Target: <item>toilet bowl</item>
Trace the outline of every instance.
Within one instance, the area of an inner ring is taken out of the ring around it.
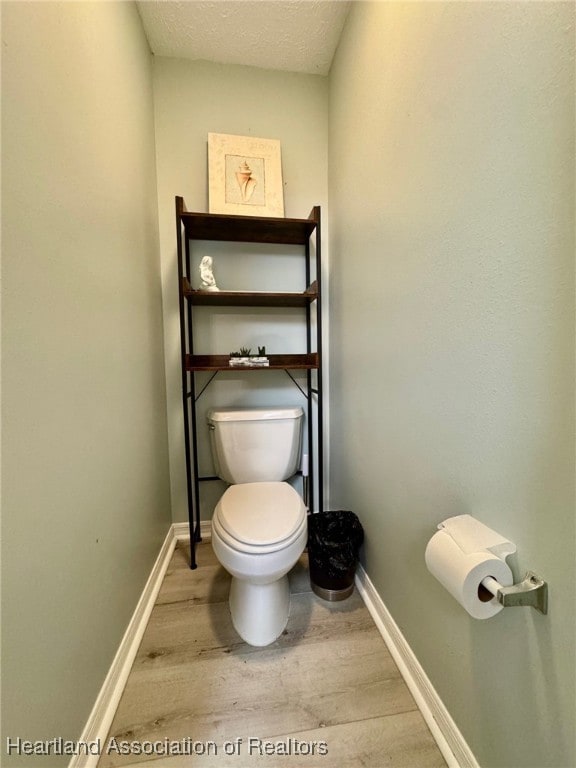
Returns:
[[[216,556],[222,565],[232,576],[229,603],[233,625],[242,639],[251,645],[264,646],[274,642],[285,629],[289,616],[290,598],[287,574],[296,563],[306,546],[307,534],[307,510],[301,497],[291,485],[282,481],[243,483],[231,486],[226,490],[215,508],[212,520],[212,545]]]

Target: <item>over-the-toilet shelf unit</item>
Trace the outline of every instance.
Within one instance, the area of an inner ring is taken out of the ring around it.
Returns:
[[[309,458],[308,497],[311,507],[316,497],[318,510],[323,509],[322,370],[321,242],[321,207],[315,206],[307,219],[256,217],[188,212],[182,197],[176,196],[176,206],[183,412],[188,505],[191,551],[190,568],[196,568],[195,545],[200,539],[200,503],[199,482],[215,478],[199,476],[198,465],[197,418],[197,401],[218,372],[234,372],[234,376],[245,375],[265,376],[268,370],[284,370],[307,400],[308,405],[306,450]],[[301,308],[306,326],[306,349],[300,354],[268,354],[269,367],[229,366],[229,356],[220,354],[198,355],[194,353],[194,307],[284,307]],[[302,246],[304,291],[298,292],[203,291],[192,288],[191,265],[191,244],[194,240]],[[197,373],[209,371],[213,374],[201,388],[197,386]],[[305,384],[301,385],[292,372],[305,371]]]

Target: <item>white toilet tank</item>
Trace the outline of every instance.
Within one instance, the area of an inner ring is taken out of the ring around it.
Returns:
[[[297,472],[300,455],[303,415],[303,410],[299,407],[271,408],[264,407],[247,409],[229,408],[209,411],[208,416],[212,454],[217,475],[230,484],[286,480]]]

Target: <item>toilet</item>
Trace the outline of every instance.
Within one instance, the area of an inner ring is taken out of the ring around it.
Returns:
[[[229,603],[233,625],[243,640],[252,646],[265,646],[277,639],[286,627],[290,606],[290,596],[287,574],[296,563],[305,548],[307,539],[307,509],[299,493],[286,481],[296,473],[300,459],[303,411],[298,408],[263,408],[211,410],[208,414],[211,448],[217,475],[230,484],[215,507],[212,520],[212,545],[219,562],[232,576]]]

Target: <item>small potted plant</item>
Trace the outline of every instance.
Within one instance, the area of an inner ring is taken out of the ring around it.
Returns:
[[[231,352],[229,358],[229,365],[232,366],[261,367],[265,367],[269,366],[269,361],[266,355],[266,351],[264,346],[258,348],[258,354],[252,354],[251,348],[241,347],[239,352]]]

